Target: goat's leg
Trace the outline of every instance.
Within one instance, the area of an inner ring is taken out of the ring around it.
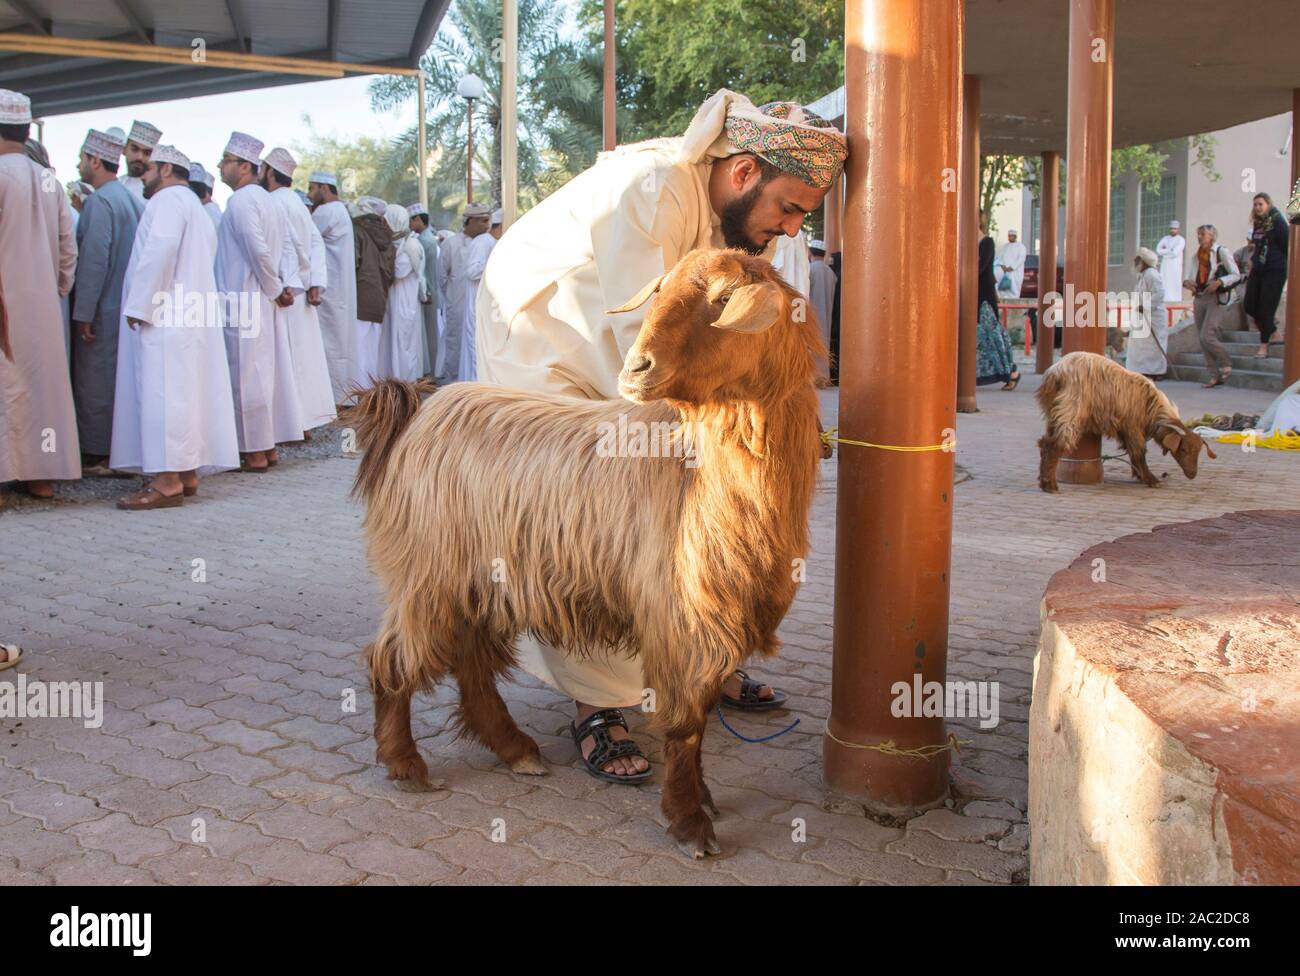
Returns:
[[[372,681],[372,689],[374,698],[376,753],[378,761],[387,767],[389,778],[397,781],[400,788],[418,791],[427,791],[437,786],[429,780],[427,765],[420,755],[412,734],[411,723],[411,691],[399,692],[386,690],[382,685]]]
[[[716,818],[722,815],[712,797],[711,792],[703,776],[702,763],[702,732],[701,734],[701,747],[696,750],[695,759],[696,774],[702,805]]]
[[[666,729],[665,756],[667,766],[661,808],[669,822],[668,833],[676,839],[683,852],[696,859],[721,852],[711,822],[703,807],[704,793],[699,754],[706,713],[702,713],[683,724]]]
[[[1145,440],[1137,436],[1121,435],[1120,440],[1121,444],[1128,455],[1131,468],[1136,478],[1150,487],[1160,487],[1160,481],[1147,466]]]
[[[460,689],[460,718],[465,728],[510,767],[514,772],[532,775],[544,775],[548,771],[541,760],[539,748],[534,740],[519,729],[509,712],[496,686],[497,673],[503,662],[513,659],[508,644],[494,641],[482,635],[474,635],[468,640],[453,671]]]
[[[1049,430],[1048,434],[1041,438],[1038,443],[1040,450],[1039,486],[1042,491],[1052,493],[1059,491],[1056,474],[1057,463],[1065,450],[1053,432]]]

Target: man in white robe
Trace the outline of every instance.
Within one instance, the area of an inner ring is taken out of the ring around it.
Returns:
[[[144,201],[119,183],[116,170],[124,145],[106,134],[91,128],[83,143],[79,160],[79,173],[95,190],[87,200],[77,227],[78,259],[72,310],[72,378],[80,447],[83,455],[83,476],[111,474],[103,465],[110,453],[123,283]]]
[[[440,274],[443,290],[447,298],[442,347],[443,369],[437,380],[439,385],[445,385],[461,379],[462,347],[465,335],[473,332],[473,327],[468,325],[467,319],[475,314],[475,309],[467,307],[469,247],[473,239],[488,232],[490,212],[486,205],[470,204],[463,209],[462,229],[445,243],[442,249]]]
[[[233,191],[218,232],[216,280],[226,311],[225,335],[242,469],[261,473],[278,460],[275,444],[302,439],[303,430],[291,351],[283,321],[277,321],[277,309],[292,306],[295,294],[301,291],[296,262],[284,214],[257,181],[263,143],[245,133],[233,132],[220,161],[220,177]]]
[[[811,256],[809,274],[810,281],[809,300],[813,313],[816,317],[821,334],[828,349],[830,348],[833,317],[835,292],[838,279],[834,271],[825,259],[825,246],[822,240],[812,240],[810,248]],[[819,373],[818,386],[830,386],[829,360],[823,359],[818,362]]]
[[[198,197],[205,211],[212,221],[214,229],[219,228],[222,214],[220,206],[213,200],[212,193],[215,182],[214,176],[205,169],[200,163],[192,162],[190,170],[190,177],[189,185],[191,189]]]
[[[139,199],[143,202],[143,177],[149,163],[152,152],[161,139],[161,131],[149,123],[137,120],[133,122],[130,132],[126,139],[125,155],[127,162],[128,172],[120,177],[120,182]],[[115,136],[121,133],[120,129],[114,128],[107,131],[109,135]]]
[[[287,331],[293,360],[304,430],[310,430],[330,422],[336,418],[335,401],[317,311],[329,283],[323,240],[306,206],[290,185],[297,163],[286,149],[276,147],[262,162],[261,183],[284,214],[296,262],[297,275],[307,292],[295,296],[292,304],[276,313],[287,319]]]
[[[314,206],[310,216],[324,243],[326,259],[326,277],[329,284],[317,308],[322,338],[335,404],[344,405],[350,388],[361,381],[356,364],[356,268],[352,219],[338,195],[338,180],[335,174],[317,170],[312,175],[307,192]]]
[[[6,314],[0,315],[0,484],[19,480],[34,497],[53,497],[53,480],[77,480],[81,475],[80,450],[68,365],[61,300],[72,288],[77,255],[69,205],[62,185],[48,171],[29,158],[25,150],[32,119],[29,99],[20,93],[0,89],[0,298]]]
[[[1160,273],[1164,288],[1163,298],[1166,303],[1182,301],[1183,264],[1183,256],[1187,240],[1181,235],[1181,226],[1179,221],[1175,220],[1170,223],[1169,231],[1157,244],[1156,253],[1160,261]]]
[[[141,472],[150,479],[143,489],[117,500],[120,510],[142,510],[180,506],[184,497],[196,494],[199,476],[239,466],[239,458],[230,377],[223,335],[224,323],[213,274],[218,235],[189,185],[189,159],[169,145],[156,146],[144,177],[147,204],[137,232],[126,275],[116,380],[111,465],[117,469]]]
[[[424,376],[435,376],[435,365],[437,361],[439,340],[438,317],[440,302],[438,279],[439,267],[439,248],[437,235],[431,226],[427,209],[422,202],[409,204],[408,210],[411,216],[411,228],[424,251],[424,267],[425,293],[422,299],[422,309],[424,332],[423,366]]]
[[[1008,230],[1008,240],[995,259],[995,271],[997,278],[998,290],[1014,299],[1018,299],[1021,293],[1027,251],[1025,245],[1018,240],[1017,230]],[[1002,288],[1003,277],[1010,278],[1010,288]]]
[[[503,220],[503,212],[497,209],[493,214],[488,232],[471,237],[466,250],[465,273],[465,299],[466,311],[459,372],[459,380],[472,382],[478,379],[475,340],[475,313],[478,289],[489,258],[501,234],[492,231],[501,228]]]
[[[757,108],[746,98],[723,88],[705,101],[683,137],[651,140],[600,154],[595,165],[540,202],[507,230],[490,257],[478,293],[476,313],[479,379],[514,388],[592,399],[617,399],[617,377],[640,329],[646,309],[609,314],[694,248],[733,246],[771,259],[779,236],[798,234],[807,214],[820,207],[847,154],[847,140],[833,126],[793,102],[774,103]],[[638,704],[645,684],[639,662],[614,652],[579,658],[530,638],[518,641],[520,665],[574,699],[580,723],[604,709]],[[724,688],[724,704],[768,708],[783,698],[764,686],[734,674]],[[600,764],[600,771],[622,777],[642,777],[648,765],[642,756],[618,756]],[[596,747],[593,736],[579,733],[584,761]],[[626,729],[616,723],[606,727],[615,740],[627,738]]]

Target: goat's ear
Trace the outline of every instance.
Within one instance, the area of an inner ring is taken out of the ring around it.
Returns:
[[[1164,453],[1176,452],[1182,441],[1182,435],[1170,429],[1159,439]]]
[[[631,311],[641,307],[659,288],[667,273],[658,276],[649,282],[629,300],[621,306],[607,310],[605,314],[616,314]]]
[[[1210,447],[1209,443],[1207,441],[1203,441],[1202,443],[1204,447],[1209,458],[1213,459],[1217,459],[1217,455],[1215,453]]]
[[[718,320],[712,323],[714,327],[744,333],[756,333],[764,331],[776,323],[782,311],[781,288],[774,283],[766,281],[737,287],[727,301]]]

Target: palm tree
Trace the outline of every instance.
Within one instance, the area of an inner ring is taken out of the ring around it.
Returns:
[[[600,146],[600,51],[591,56],[560,37],[566,8],[547,0],[519,0],[518,166],[521,210],[537,200],[569,177],[592,163]],[[475,103],[475,182],[490,180],[492,201],[501,201],[500,65],[501,10],[499,0],[458,0],[447,15],[454,30],[441,29],[420,63],[426,79],[426,123],[431,172],[429,178],[431,208],[453,213],[463,203],[466,162],[466,107],[456,90],[457,82],[468,72],[483,80],[486,95]],[[413,126],[393,140],[378,172],[383,180],[416,170],[418,130]],[[370,82],[371,103],[378,110],[388,110],[416,96],[416,78],[407,76],[381,76]],[[486,140],[481,132],[485,123],[489,130]]]

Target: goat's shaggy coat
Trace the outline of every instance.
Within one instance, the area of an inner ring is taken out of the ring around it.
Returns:
[[[1064,356],[1048,369],[1035,396],[1047,423],[1045,436],[1040,439],[1040,488],[1048,493],[1058,491],[1056,468],[1059,458],[1075,449],[1082,437],[1090,434],[1118,441],[1128,455],[1130,465],[1136,478],[1153,487],[1160,483],[1147,465],[1145,441],[1151,439],[1159,443],[1164,453],[1171,453],[1188,478],[1195,478],[1201,446],[1214,459],[1213,451],[1183,423],[1170,399],[1149,379],[1101,355],[1078,351]]]
[[[824,349],[815,321],[792,313],[797,296],[764,261],[733,251],[695,251],[621,309],[627,311],[658,293],[619,379],[626,401],[589,402],[469,383],[450,386],[420,400],[431,388],[388,380],[361,394],[351,416],[365,453],[354,488],[367,502],[369,557],[387,596],[387,608],[367,655],[375,697],[378,755],[396,779],[428,780],[409,728],[410,696],[451,674],[459,680],[462,725],[518,771],[543,773],[537,747],[511,720],[494,682],[514,664],[513,640],[524,630],[576,655],[611,646],[639,655],[666,739],[667,774],[662,804],[673,835],[695,856],[718,850],[703,803],[712,804],[700,770],[700,744],[708,711],[719,699],[723,682],[749,653],[777,651],[776,629],[796,593],[795,560],[806,555],[808,514],[820,455],[813,367]],[[648,424],[679,422],[694,451],[694,459],[602,456],[597,442],[619,415]]]

